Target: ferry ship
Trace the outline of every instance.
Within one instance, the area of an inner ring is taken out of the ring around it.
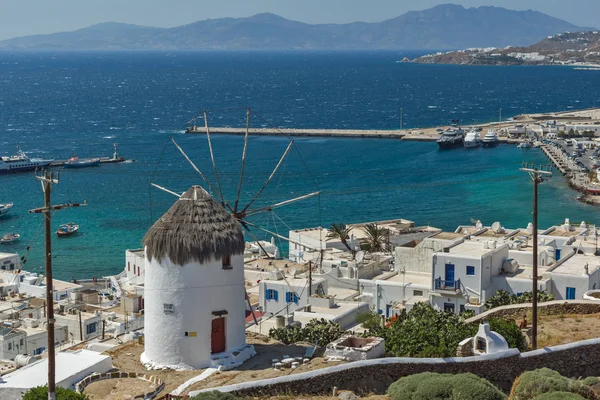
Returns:
[[[54,160],[33,159],[29,158],[23,151],[19,150],[18,151],[17,155],[9,156],[4,156],[0,157],[0,173],[6,173],[26,171],[34,170],[40,168],[47,167]]]
[[[441,137],[436,141],[440,148],[444,149],[463,146],[464,136],[464,131],[460,128],[451,128],[441,133]]]

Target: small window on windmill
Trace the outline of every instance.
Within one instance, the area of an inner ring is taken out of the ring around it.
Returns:
[[[173,304],[163,303],[163,307],[165,315],[166,314],[173,314],[174,312],[174,306]]]
[[[226,255],[222,257],[222,269],[232,269],[231,261],[231,257],[230,255]]]
[[[486,352],[487,344],[485,339],[480,337],[476,339],[476,350],[478,350],[480,352],[484,353]]]

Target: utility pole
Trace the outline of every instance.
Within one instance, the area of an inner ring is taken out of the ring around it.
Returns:
[[[53,304],[53,277],[52,273],[51,226],[51,222],[52,212],[65,208],[82,206],[88,204],[70,204],[72,203],[51,206],[51,198],[52,184],[59,184],[59,175],[48,171],[42,171],[41,175],[35,177],[41,182],[42,188],[44,195],[44,207],[30,210],[29,213],[43,213],[45,224],[45,245],[46,277],[46,311],[48,342],[48,400],[56,400],[55,371],[55,335],[54,326],[55,322]]]
[[[404,129],[403,128],[403,108],[400,108],[400,130]]]
[[[313,262],[309,261],[308,266],[308,298],[310,298],[312,294],[312,263]]]
[[[533,248],[533,269],[532,278],[533,282],[532,287],[532,346],[533,350],[537,350],[537,327],[538,323],[537,312],[537,300],[538,286],[538,184],[544,181],[544,176],[550,177],[552,175],[551,166],[536,166],[532,163],[524,163],[520,171],[528,172],[534,184],[533,207],[533,236],[532,240]]]
[[[502,120],[502,108],[500,108],[499,111],[499,121],[501,124]]]

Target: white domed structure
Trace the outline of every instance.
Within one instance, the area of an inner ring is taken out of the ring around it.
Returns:
[[[488,322],[485,321],[480,324],[477,334],[473,339],[473,351],[474,355],[481,355],[497,353],[509,350],[508,344],[503,336],[496,332],[491,330]]]
[[[245,296],[243,262],[244,238],[240,224],[200,186],[193,186],[149,229],[143,240],[145,251],[145,318],[144,351],[140,361],[150,368],[197,369],[213,366],[235,367],[255,354],[253,347],[245,343]]]

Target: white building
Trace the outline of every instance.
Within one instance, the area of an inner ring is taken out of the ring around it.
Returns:
[[[110,370],[112,367],[111,357],[107,355],[102,355],[96,352],[87,350],[79,350],[71,352],[57,352],[56,357],[56,367],[55,374],[57,386],[72,389],[75,384],[87,376],[93,373],[104,373]],[[48,361],[46,357],[34,363],[27,365],[13,372],[2,376],[0,387],[0,398],[3,400],[19,400],[23,398],[23,393],[32,388],[38,386],[42,386],[47,384],[48,371]]]
[[[102,317],[99,312],[95,313],[81,312],[72,307],[69,311],[63,314],[59,313],[55,313],[56,323],[68,327],[69,337],[70,340],[81,341],[85,341],[100,336],[102,328]]]
[[[145,265],[144,250],[142,249],[131,250],[127,249],[125,257],[126,257],[126,267],[124,271],[126,274],[123,280],[130,285],[142,285],[144,282],[144,273]]]
[[[47,330],[39,326],[39,321],[35,320],[27,321],[14,321],[7,324],[0,325],[0,359],[5,360],[14,360],[17,355],[39,355],[47,350],[48,340]],[[55,325],[55,345],[59,345],[68,341],[68,330],[67,326]]]
[[[145,347],[141,359],[146,366],[167,367],[178,369],[197,369],[213,366],[236,367],[255,353],[252,346],[245,344],[245,299],[243,253],[245,247],[243,233],[239,223],[201,187],[193,186],[149,229],[143,241],[145,248]]]
[[[308,279],[289,276],[284,280],[279,271],[273,271],[268,278],[260,281],[259,286],[259,304],[263,312],[269,315],[287,315],[307,304],[309,296]],[[327,293],[328,287],[328,283],[326,279],[322,278],[313,278],[312,289],[312,293]]]

